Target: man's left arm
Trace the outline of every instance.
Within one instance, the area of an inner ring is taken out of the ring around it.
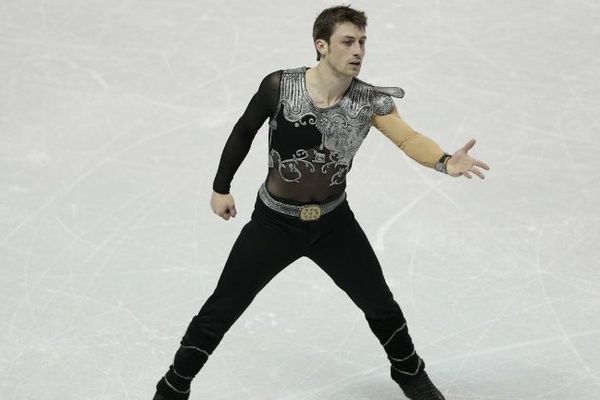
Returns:
[[[455,177],[462,175],[471,178],[470,172],[474,173],[484,180],[484,176],[476,166],[489,170],[489,167],[484,163],[478,160],[471,158],[467,153],[470,148],[475,144],[475,140],[471,139],[468,143],[452,155],[447,153],[432,139],[416,131],[407,124],[399,115],[395,105],[390,112],[384,115],[374,114],[371,121],[372,125],[380,131],[411,158],[420,164]]]

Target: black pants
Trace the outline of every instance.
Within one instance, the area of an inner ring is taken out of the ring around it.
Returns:
[[[425,364],[415,351],[403,314],[386,283],[378,260],[365,234],[357,221],[346,200],[333,210],[315,221],[305,221],[269,209],[257,195],[255,207],[249,222],[244,225],[231,250],[215,289],[189,325],[168,371],[156,385],[157,390],[170,399],[186,400],[189,396],[190,383],[202,367],[228,330],[247,308],[262,288],[286,266],[305,255],[323,269],[363,312],[370,328],[384,348],[390,361],[391,378],[400,383],[408,381],[425,368]]]

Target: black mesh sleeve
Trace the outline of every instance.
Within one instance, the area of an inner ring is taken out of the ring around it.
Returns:
[[[268,117],[272,117],[275,111],[279,98],[279,88],[282,72],[282,70],[278,70],[267,75],[261,82],[257,91],[250,101],[245,111],[235,125],[224,147],[215,178],[213,182],[213,190],[218,193],[225,194],[229,193],[231,182],[236,172],[249,151],[252,142],[258,130],[263,124]]]

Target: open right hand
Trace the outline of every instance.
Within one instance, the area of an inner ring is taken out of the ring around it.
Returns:
[[[214,213],[227,220],[231,217],[235,217],[236,215],[235,202],[231,194],[221,194],[214,191],[213,192],[210,203],[212,209]]]

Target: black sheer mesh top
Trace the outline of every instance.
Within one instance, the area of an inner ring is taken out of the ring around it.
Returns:
[[[340,101],[331,107],[321,108],[313,104],[306,88],[305,75],[307,66],[293,69],[276,71],[267,75],[262,81],[243,114],[235,125],[225,145],[213,185],[213,190],[221,194],[229,193],[230,185],[234,175],[245,157],[258,130],[269,117],[268,160],[268,172],[265,183],[268,191],[273,197],[291,204],[302,204],[325,201],[335,198],[345,190],[346,176],[352,166],[353,157],[370,129],[373,113],[381,114],[390,112],[394,105],[390,95],[373,91],[373,86],[355,78]]]

